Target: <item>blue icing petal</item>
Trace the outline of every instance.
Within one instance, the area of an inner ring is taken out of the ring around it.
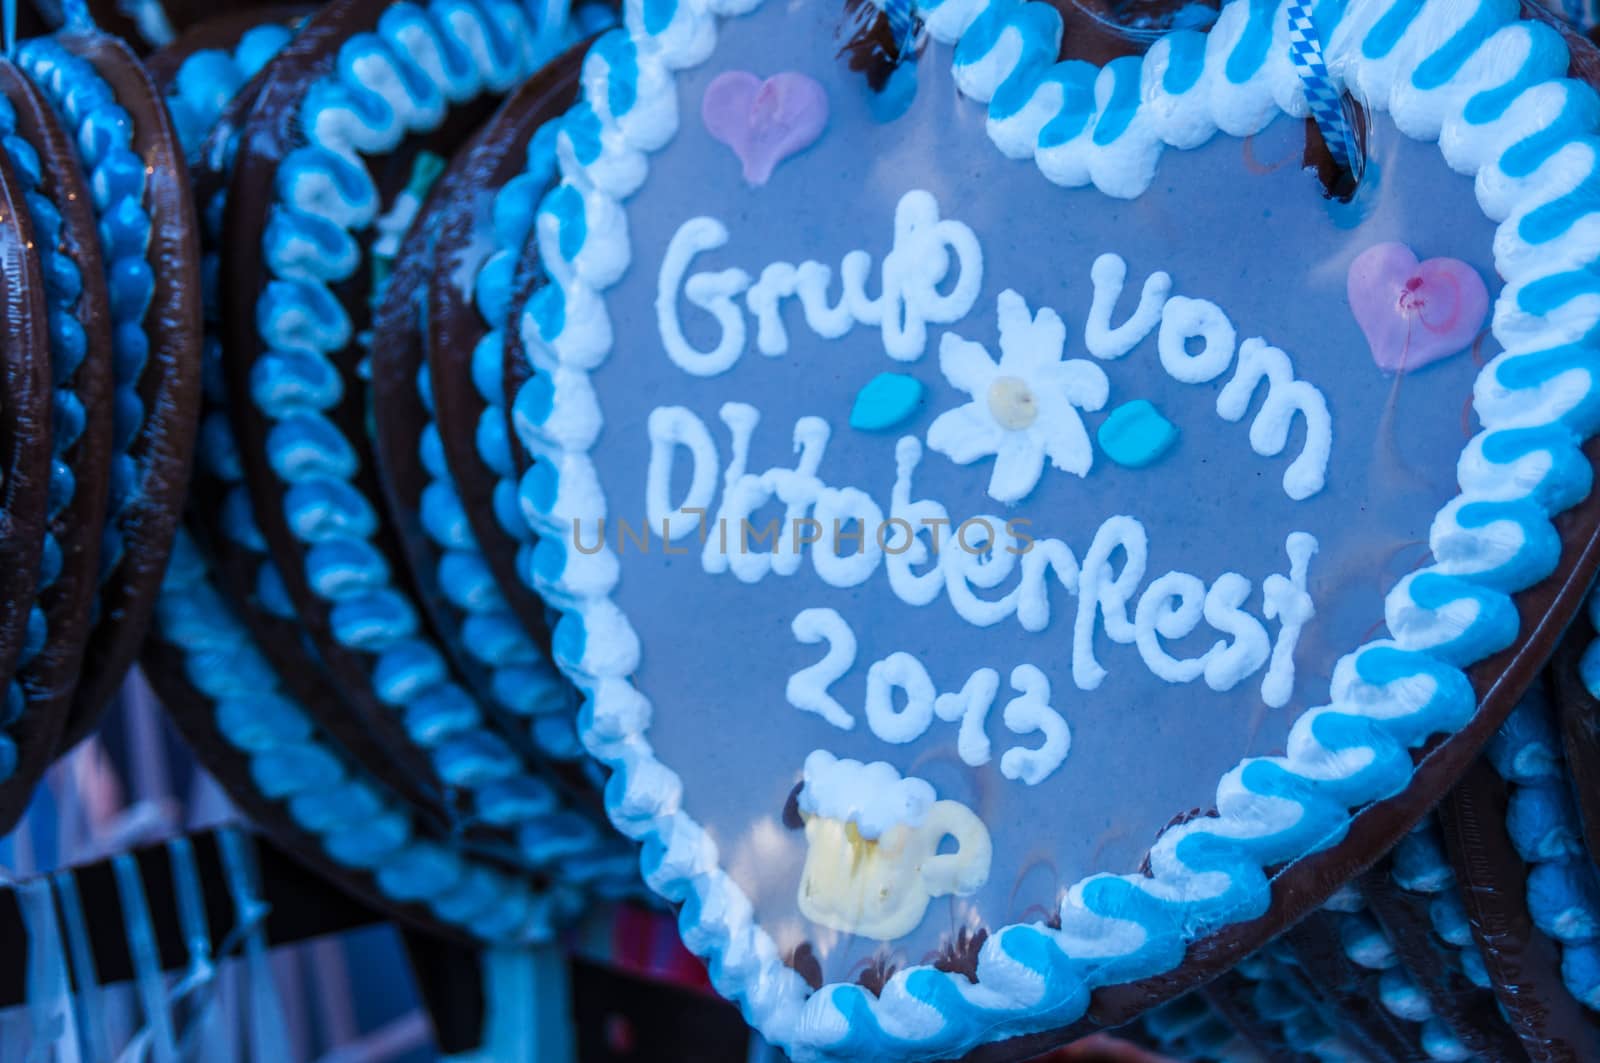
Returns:
[[[1566,986],[1581,1003],[1592,1010],[1600,1010],[1600,943],[1587,942],[1566,947],[1563,951],[1562,962],[1562,975]]]
[[[43,541],[38,580],[41,589],[50,587],[59,578],[63,564],[63,553],[58,539],[53,535],[46,535]]]
[[[343,769],[330,753],[313,746],[296,746],[272,751],[255,760],[252,765],[252,775],[263,794],[270,798],[284,798],[294,794],[329,787],[343,778]]]
[[[50,517],[54,517],[71,501],[76,489],[76,477],[72,467],[60,459],[56,458],[52,460],[48,485],[48,508]],[[47,538],[47,543],[54,542],[53,538]]]
[[[492,574],[481,554],[467,551],[447,551],[440,560],[438,569],[441,584],[445,592],[459,608],[472,610],[482,609],[499,596]]]
[[[57,449],[63,451],[76,443],[87,423],[87,416],[81,400],[74,394],[58,389],[53,410],[53,424]]]
[[[329,855],[337,862],[356,867],[370,867],[376,865],[409,841],[412,835],[412,826],[406,818],[396,813],[389,813],[353,825],[345,830],[331,833],[325,838],[325,846]]]
[[[1125,131],[1135,116],[1142,101],[1140,94],[1142,59],[1135,56],[1125,56],[1114,60],[1104,68],[1104,75],[1113,78],[1111,96],[1096,125],[1093,137],[1094,143],[1101,146],[1114,143]]]
[[[914,415],[924,399],[925,387],[916,377],[901,373],[883,372],[875,377],[858,392],[848,419],[851,427],[863,431],[889,431],[903,424]]]
[[[454,685],[436,685],[413,699],[405,711],[404,721],[408,734],[419,744],[430,747],[450,736],[474,729],[482,724],[482,716],[475,702]]]
[[[155,281],[150,265],[142,258],[122,258],[114,261],[108,273],[111,311],[114,319],[120,322],[142,322],[154,294]]]
[[[142,327],[142,321],[127,321],[116,324],[113,334],[113,347],[115,376],[119,384],[134,381],[140,376],[148,360],[149,340]]]
[[[447,461],[441,437],[434,422],[429,422],[423,429],[418,447],[419,457],[424,467],[432,477],[441,478],[447,476]]]
[[[489,822],[499,825],[507,825],[549,813],[558,807],[557,799],[550,786],[535,777],[525,774],[498,781],[483,789],[479,808]]]
[[[207,125],[223,111],[242,86],[247,76],[226,52],[215,49],[207,49],[193,53],[182,64],[175,79],[175,86],[179,94],[202,109],[207,115]]]
[[[3,140],[3,146],[13,165],[22,172],[18,175],[28,187],[36,187],[42,179],[41,164],[37,153],[30,143],[17,136],[5,136]]]
[[[266,751],[285,744],[298,744],[312,735],[312,723],[297,706],[284,699],[259,693],[247,698],[220,702],[215,710],[218,727],[231,743],[247,751]]]
[[[436,762],[441,778],[451,785],[478,788],[489,782],[512,777],[521,771],[521,759],[500,740],[488,732],[480,730],[453,739],[437,748]]]
[[[113,407],[113,446],[120,450],[128,448],[134,440],[144,419],[144,407],[139,393],[130,389],[120,389],[114,394]]]
[[[463,871],[461,860],[454,853],[435,844],[420,843],[409,846],[377,871],[378,884],[391,896],[402,901],[419,901],[448,891],[460,881]]]
[[[146,190],[146,170],[144,161],[126,147],[109,148],[90,176],[91,196],[97,209],[104,212],[120,199],[131,199],[142,202]]]
[[[1100,446],[1113,461],[1127,468],[1143,468],[1157,461],[1177,443],[1179,430],[1147,400],[1137,399],[1117,407],[1100,426],[1096,434]]]
[[[413,634],[418,626],[417,616],[406,599],[389,589],[365,592],[337,602],[329,612],[329,626],[341,643],[355,649],[388,647],[397,640]],[[405,691],[439,681],[443,674],[443,664],[428,645],[413,640],[405,645],[416,652],[409,654],[398,652],[384,659],[388,665],[382,676],[374,676],[374,687],[388,691],[397,699],[402,698]]]
[[[55,250],[47,250],[41,256],[41,263],[44,268],[46,293],[61,308],[68,308],[77,301],[82,289],[82,275],[75,262],[67,255]]]
[[[568,689],[540,659],[537,667],[510,667],[500,670],[495,676],[495,691],[498,699],[510,710],[523,715],[538,716],[559,716],[562,723],[571,726],[572,700]]]
[[[292,38],[293,34],[289,27],[273,24],[251,27],[243,34],[237,47],[235,57],[240,73],[246,79],[252,77],[277,55]]]
[[[4,700],[0,702],[0,726],[8,726],[16,722],[25,710],[27,701],[25,693],[19,685],[13,684],[8,687]]]
[[[519,248],[526,239],[531,229],[539,198],[548,182],[548,175],[542,178],[526,172],[515,176],[503,186],[494,198],[492,209],[492,224],[496,241],[505,255],[510,249]]]
[[[389,579],[390,568],[381,551],[367,541],[348,537],[336,537],[314,544],[307,553],[306,562],[307,577],[318,594],[329,599],[343,598],[355,593],[379,586]]]
[[[487,407],[478,422],[475,438],[478,451],[484,463],[498,474],[509,475],[513,470],[510,446],[505,428],[504,419],[496,410]]]
[[[408,634],[418,626],[409,607],[389,590],[366,595],[356,601],[368,614],[368,622],[376,633],[371,640],[376,645],[381,637],[384,651],[373,673],[372,685],[376,694],[388,704],[403,705],[426,690],[447,685],[448,667],[442,655],[431,643],[420,638],[397,638]],[[335,607],[334,614],[344,621],[348,618],[347,602]],[[359,646],[363,640],[357,631],[348,642]]]
[[[1186,30],[1173,33],[1165,39],[1169,42],[1168,63],[1162,83],[1164,91],[1172,95],[1181,95],[1195,86],[1204,71],[1206,36],[1201,33]]]
[[[83,119],[78,129],[77,138],[79,151],[85,163],[92,168],[98,168],[101,162],[115,153],[124,153],[131,150],[132,140],[132,123],[125,111],[114,105],[101,107],[89,112]],[[91,178],[91,188],[97,187]]]
[[[493,325],[503,321],[509,311],[509,299],[517,265],[516,256],[509,253],[501,253],[489,257],[478,272],[474,289],[475,299],[479,313],[484,321]]]
[[[327,790],[313,794],[301,794],[292,799],[290,806],[292,814],[300,825],[309,830],[322,832],[343,827],[356,826],[380,814],[383,809],[382,800],[370,786],[352,781],[346,781]]]

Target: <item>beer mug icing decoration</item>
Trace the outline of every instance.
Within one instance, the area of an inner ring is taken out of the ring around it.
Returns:
[[[993,845],[984,824],[971,809],[952,801],[936,801],[932,787],[920,778],[901,778],[888,763],[841,760],[820,749],[808,756],[798,802],[804,820],[807,854],[797,902],[806,918],[823,926],[880,940],[900,938],[920,923],[931,899],[943,895],[971,895],[987,880]],[[940,851],[944,838],[955,838],[956,848],[949,852]]]
[[[551,652],[585,697],[580,737],[607,767],[610,817],[642,846],[645,882],[681,908],[684,937],[763,1034],[798,1058],[955,1058],[980,1044],[1122,1020],[1248,954],[1405,834],[1507,712],[1580,597],[1595,520],[1585,445],[1600,418],[1595,127],[1600,100],[1572,79],[1561,37],[1505,0],[1234,2],[1131,35],[1045,2],[966,0],[900,4],[647,0],[587,52],[581,97],[556,131],[560,177],[542,197],[533,230],[542,275],[516,321],[530,368],[511,409],[529,464],[518,493],[532,533],[518,571],[558,612]],[[1303,57],[1312,42],[1343,105],[1353,143],[1333,144],[1310,120]]]

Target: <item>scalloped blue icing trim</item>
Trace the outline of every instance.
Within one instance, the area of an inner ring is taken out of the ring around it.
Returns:
[[[425,362],[418,373],[418,389],[427,416],[417,445],[425,478],[420,504],[421,526],[439,551],[435,578],[448,607],[455,613],[460,648],[486,670],[495,702],[503,709],[529,720],[531,733],[542,750],[559,759],[570,760],[584,755],[575,727],[575,701],[555,667],[528,636],[501,595],[464,512],[447,465],[435,418]]]
[[[1285,1044],[1324,1063],[1356,1063],[1361,1059],[1331,1026],[1327,1024],[1312,1003],[1299,995],[1280,976],[1274,964],[1296,965],[1293,957],[1276,942],[1238,963],[1234,971],[1251,983],[1250,1002],[1261,1020],[1277,1028]]]
[[[1527,865],[1526,904],[1535,926],[1559,945],[1563,983],[1579,1002],[1591,1010],[1600,1010],[1600,878],[1584,844],[1580,820],[1569,791],[1570,783],[1554,707],[1536,684],[1485,747],[1487,759],[1508,785],[1509,795],[1506,826],[1514,846]],[[1591,595],[1589,610],[1596,611],[1596,599]]]
[[[220,269],[219,244],[226,193],[224,181],[201,212],[203,243],[202,277],[205,283],[204,305],[208,327],[203,356],[206,408],[203,412],[199,459],[225,489],[223,533],[238,545],[259,554],[265,547],[255,524],[231,426],[227,416],[220,340],[212,327],[218,321],[217,275]],[[194,103],[188,113],[197,150],[252,71],[264,66],[292,37],[294,30],[270,24],[248,30],[233,53],[202,53],[195,67],[182,66],[176,82]],[[601,895],[623,890],[619,882],[636,883],[632,856],[600,851],[573,856],[571,880],[586,876],[585,887]],[[261,602],[285,618],[295,615],[271,560],[262,560],[257,591]],[[505,787],[502,797],[527,809],[556,807],[554,793],[530,781],[529,785]],[[220,147],[221,155],[213,162],[223,173],[231,170],[238,141],[236,134]],[[563,901],[558,910],[563,917],[576,907],[576,902]],[[223,61],[236,63],[231,70]]]
[[[417,446],[426,477],[421,500],[421,525],[440,552],[435,579],[455,612],[462,648],[488,671],[496,700],[508,711],[531,718],[532,732],[541,749],[563,760],[583,756],[574,721],[576,705],[564,681],[524,631],[498,589],[458,498],[439,435],[426,361],[418,371],[417,387],[427,417]],[[499,324],[508,315],[509,292],[521,247],[531,227],[538,196],[555,178],[553,147],[537,133],[527,147],[525,169],[495,192],[492,209],[494,250],[483,259],[472,279],[473,306],[489,328],[471,355],[471,383],[487,403],[476,426],[475,440],[478,457],[498,482],[495,500],[514,494],[514,477],[506,434],[498,356],[505,336]],[[515,511],[496,504],[497,521],[512,535],[526,543],[527,530]]]
[[[101,543],[100,578],[102,585],[120,564],[123,552],[122,524],[126,503],[139,489],[139,473],[130,451],[147,418],[138,387],[149,357],[150,341],[143,323],[154,293],[155,277],[147,258],[152,222],[144,203],[146,171],[143,160],[131,150],[134,121],[90,63],[70,53],[52,38],[38,38],[19,45],[16,60],[43,92],[70,135],[87,176],[109,290],[114,381],[112,453],[107,514]]]
[[[277,677],[212,582],[203,557],[185,532],[179,532],[155,611],[157,635],[186,654],[186,681],[214,703],[217,733],[250,761],[252,783],[265,798],[282,806],[297,825],[318,839],[325,854],[338,864],[368,873],[379,891],[396,902],[425,904],[437,918],[488,941],[546,941],[555,927],[581,909],[582,898],[571,886],[558,884],[540,894],[522,880],[415,834],[416,825],[408,809],[368,779],[319,734],[312,718],[282,690]]]
[[[1158,1007],[1142,1016],[1142,1025],[1147,1035],[1171,1058],[1191,1060],[1225,1058],[1223,1053],[1235,1035],[1232,1027],[1217,1015],[1208,1002],[1198,995],[1190,993]]]
[[[1396,886],[1409,892],[1429,896],[1428,914],[1437,945],[1453,958],[1469,982],[1481,989],[1490,989],[1491,981],[1472,934],[1467,912],[1461,900],[1455,874],[1446,857],[1437,817],[1430,813],[1392,851],[1390,875]]]
[[[583,756],[574,721],[575,707],[552,663],[532,644],[496,587],[468,521],[464,518],[440,441],[425,366],[419,374],[418,389],[428,416],[419,445],[422,465],[430,479],[422,494],[423,527],[442,552],[436,576],[451,605],[461,614],[462,646],[490,672],[498,700],[511,711],[533,717],[534,738],[547,753],[565,759]],[[555,122],[545,122],[528,142],[523,170],[496,190],[492,202],[491,247],[471,279],[472,304],[487,330],[471,355],[471,381],[485,404],[474,433],[478,459],[495,480],[494,511],[498,526],[530,552],[532,538],[517,508],[515,470],[507,437],[501,363],[512,288],[521,252],[530,234],[539,197],[556,180]],[[588,4],[578,10],[563,47],[615,23],[610,10],[599,4]]]
[[[248,81],[271,61],[292,38],[296,29],[284,24],[268,23],[246,29],[232,49],[201,49],[187,56],[180,65],[165,96],[176,134],[186,158],[193,164],[205,140],[228,105]]]
[[[1587,493],[1592,474],[1577,446],[1600,426],[1600,362],[1592,340],[1600,308],[1590,183],[1600,169],[1596,93],[1564,77],[1569,55],[1554,29],[1518,20],[1516,0],[1320,0],[1314,12],[1332,78],[1389,115],[1407,136],[1438,142],[1448,165],[1475,180],[1480,206],[1497,223],[1497,267],[1505,281],[1492,326],[1503,351],[1478,376],[1474,402],[1482,428],[1458,461],[1459,496],[1438,512],[1430,532],[1431,564],[1401,580],[1384,601],[1389,639],[1370,642],[1337,662],[1329,704],[1305,712],[1292,727],[1285,756],[1245,760],[1218,783],[1217,815],[1164,831],[1150,851],[1150,876],[1098,874],[1071,887],[1060,906],[1059,925],[1008,925],[990,936],[979,954],[976,983],[925,966],[899,970],[876,996],[859,985],[831,984],[812,992],[753,918],[749,901],[719,865],[716,845],[682,808],[683,779],[655,758],[648,739],[650,703],[627,679],[638,659],[638,637],[609,595],[617,574],[614,556],[567,556],[556,543],[575,518],[592,519],[604,497],[588,452],[597,426],[587,371],[610,354],[605,290],[622,275],[631,255],[621,204],[646,176],[646,154],[672,138],[678,121],[673,71],[706,62],[716,46],[716,18],[752,10],[760,0],[628,0],[625,32],[607,35],[588,55],[575,123],[601,130],[560,154],[564,182],[544,200],[536,228],[545,265],[556,281],[532,298],[523,319],[531,354],[557,378],[551,416],[521,439],[537,460],[520,486],[524,515],[542,536],[532,582],[564,611],[554,636],[557,660],[585,694],[583,740],[615,772],[606,793],[615,824],[643,843],[646,882],[682,907],[680,925],[689,947],[708,959],[714,985],[797,1059],[956,1056],[979,1043],[1061,1026],[1083,1015],[1091,989],[1159,974],[1180,965],[1188,942],[1266,911],[1271,891],[1264,870],[1339,842],[1354,808],[1401,791],[1413,774],[1409,750],[1470,720],[1477,702],[1463,669],[1515,640],[1519,623],[1511,595],[1552,573],[1560,552],[1551,517]],[[1193,148],[1218,132],[1247,136],[1280,114],[1306,115],[1302,86],[1292,67],[1283,5],[1255,0],[1228,3],[1207,35],[1181,30],[1158,40],[1142,59],[1057,64],[1061,20],[1049,5],[1014,0],[937,0],[918,5],[928,33],[955,47],[953,78],[962,93],[988,106],[988,134],[1005,155],[1032,159],[1047,179],[1125,197],[1141,193],[1165,147]]]
[[[1434,1012],[1430,1001],[1402,964],[1386,931],[1366,909],[1366,901],[1356,890],[1347,888],[1325,907],[1338,921],[1341,944],[1348,959],[1358,967],[1378,973],[1378,1002],[1394,1017],[1417,1027],[1415,1034],[1418,1044],[1430,1059],[1455,1063],[1473,1058],[1472,1052]]]
[[[47,518],[52,524],[72,501],[76,491],[76,475],[64,457],[77,443],[86,424],[86,412],[71,382],[87,354],[87,337],[75,314],[83,278],[74,259],[60,250],[62,218],[58,207],[39,190],[42,182],[41,160],[33,146],[17,134],[15,109],[9,100],[0,95],[0,145],[19,180],[43,269],[52,381],[52,461],[49,481]],[[16,674],[9,680],[0,712],[0,781],[10,776],[18,763],[14,740],[4,731],[26,711],[27,693],[19,677],[49,641],[48,615],[36,599],[29,611],[25,640],[18,657]],[[47,523],[35,595],[45,592],[58,579],[63,563],[62,547]]]
[[[341,401],[343,384],[326,356],[351,340],[350,320],[329,286],[349,277],[360,263],[354,233],[374,223],[380,204],[364,155],[391,152],[407,134],[435,130],[446,118],[449,105],[487,92],[500,94],[538,68],[537,34],[526,12],[516,3],[434,0],[426,6],[396,2],[381,16],[376,33],[357,33],[342,44],[332,72],[308,88],[299,112],[307,143],[291,150],[281,163],[261,252],[271,277],[257,304],[257,324],[265,351],[252,370],[252,398],[270,426],[266,446],[269,462],[287,488],[283,501],[290,530],[306,548],[305,574],[311,590],[328,603],[333,638],[373,658],[372,683],[379,698],[404,716],[413,739],[424,748],[444,781],[470,795],[476,814],[489,824],[516,829],[520,853],[529,865],[601,892],[625,889],[634,879],[632,852],[574,810],[516,796],[526,791],[549,794],[501,739],[485,727],[481,710],[470,693],[455,681],[443,653],[427,637],[417,608],[392,581],[387,563],[371,541],[381,516],[353,484],[357,454],[324,412]],[[239,535],[256,535],[246,501],[234,506]]]

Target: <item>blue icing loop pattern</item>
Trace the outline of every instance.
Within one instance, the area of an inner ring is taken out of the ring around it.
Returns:
[[[525,632],[497,587],[454,486],[435,417],[427,365],[419,371],[418,391],[427,416],[419,442],[419,459],[428,479],[421,498],[423,528],[441,552],[437,563],[439,586],[460,616],[460,641],[465,652],[490,671],[494,699],[511,712],[530,719],[535,739],[548,754],[567,760],[582,755],[572,721],[575,705],[568,687]],[[471,354],[470,373],[474,389],[485,404],[475,428],[476,458],[503,486],[497,489],[496,500],[511,497],[512,458],[507,444],[501,375],[502,326],[507,317],[518,258],[531,224],[533,207],[554,176],[556,128],[547,123],[528,140],[523,170],[494,192],[490,213],[490,249],[481,259],[471,280],[472,303],[487,328]],[[526,529],[510,504],[496,505],[499,528],[516,540],[527,540]],[[569,31],[608,13],[601,9],[586,9],[589,16],[568,27]]]
[[[428,839],[403,806],[356,769],[321,735],[309,716],[282,692],[274,674],[211,582],[204,561],[187,535],[180,534],[162,589],[156,613],[160,637],[187,654],[187,683],[214,703],[218,730],[249,762],[254,785],[266,799],[282,806],[298,827],[317,838],[329,860],[371,875],[378,889],[391,900],[425,904],[435,916],[489,942],[546,942],[580,901],[567,886],[536,892],[520,878]]]
[[[219,49],[203,49],[185,57],[167,93],[167,102],[179,140],[187,158],[192,162],[223,111],[244,85],[272,60],[293,36],[294,30],[284,25],[267,24],[248,28],[231,51]]]
[[[783,586],[849,590],[824,600],[848,610],[881,566],[902,602],[926,607],[944,592],[972,630],[926,646],[965,663],[988,628],[1037,634],[1052,622],[1023,561],[1005,561],[994,523],[966,561],[894,560],[887,548],[815,553],[801,583],[800,524],[771,550],[722,551],[685,537],[711,513],[731,437],[722,513],[749,524],[763,505],[865,525],[916,506],[946,518],[941,493],[982,506],[960,464],[1022,451],[986,497],[1058,515],[1071,499],[1123,504],[1103,483],[1133,483],[1077,440],[1031,438],[1040,396],[1083,351],[1055,343],[1059,320],[1020,294],[962,286],[1008,253],[961,232],[999,180],[1021,214],[1050,192],[973,152],[940,204],[925,190],[851,185],[864,199],[899,204],[891,253],[842,252],[835,297],[830,266],[789,261],[834,224],[802,189],[806,165],[846,167],[839,129],[775,171],[760,196],[789,195],[757,252],[660,180],[704,178],[701,204],[736,193],[684,163],[709,143],[679,112],[760,33],[785,70],[815,59],[804,12],[793,34],[756,2],[662,3],[628,8],[627,30],[592,50],[561,184],[542,200],[534,230],[551,284],[533,295],[522,317],[536,376],[515,399],[519,439],[535,460],[520,486],[523,514],[538,537],[528,579],[564,612],[554,635],[557,661],[584,691],[583,740],[614,772],[606,794],[615,823],[643,843],[645,881],[681,907],[685,940],[709,960],[714,983],[796,1059],[957,1056],[981,1042],[1064,1026],[1082,1016],[1092,990],[1173,970],[1192,941],[1268,910],[1266,871],[1343,839],[1353,809],[1406,788],[1415,746],[1464,726],[1477,704],[1463,669],[1517,640],[1513,594],[1551,575],[1560,550],[1550,519],[1587,492],[1591,474],[1576,447],[1597,429],[1596,357],[1585,336],[1600,313],[1581,181],[1593,173],[1594,93],[1563,78],[1568,54],[1553,30],[1518,20],[1515,3],[1316,5],[1329,71],[1404,137],[1385,179],[1398,189],[1408,167],[1449,165],[1475,228],[1453,252],[1501,275],[1492,336],[1501,349],[1480,372],[1457,358],[1405,379],[1405,402],[1453,386],[1440,423],[1470,390],[1479,431],[1432,455],[1432,526],[1392,525],[1377,540],[1426,543],[1425,563],[1360,599],[1328,599],[1315,574],[1358,547],[1329,519],[1325,543],[1297,529],[1281,540],[1289,569],[1262,581],[1266,616],[1304,637],[1309,677],[1279,670],[1297,651],[1238,650],[1283,732],[1179,808],[1214,799],[1216,811],[1163,830],[1148,851],[1148,874],[1066,862],[1046,922],[985,919],[985,882],[1018,845],[973,827],[974,808],[1026,817],[1027,788],[1102,767],[1090,698],[1057,712],[1069,691],[1126,691],[1093,646],[1132,642],[1160,680],[1227,690],[1239,674],[1154,650],[1253,594],[1250,584],[1170,573],[1134,607],[1125,588],[1098,633],[1111,552],[1143,537],[1087,546],[1082,565],[1060,539],[1048,551],[1082,602],[1066,665],[973,668],[965,686],[929,672],[956,662],[889,652],[849,686],[859,643],[883,650],[883,624],[853,629],[836,608],[801,609]],[[1307,114],[1281,4],[1232,2],[1206,35],[1184,29],[1103,68],[1057,60],[1063,27],[1053,6],[1016,0],[944,0],[917,8],[963,96],[985,106],[984,152],[1033,162],[1050,185],[1094,189],[1106,217],[1134,217],[1190,190],[1165,176],[1193,171],[1207,196],[1227,196],[1234,137],[1299,150],[1281,117]],[[1071,405],[1097,414],[1139,340],[1153,338],[1147,399],[1172,418],[1202,394],[1216,419],[1174,421],[1186,442],[1248,440],[1222,469],[1266,458],[1259,499],[1314,511],[1347,490],[1331,423],[1379,423],[1383,382],[1371,369],[1358,385],[1236,329],[1195,273],[1156,273],[1113,315],[1128,264],[1099,259],[1077,318],[1088,355]],[[882,332],[884,354],[941,396],[911,419],[873,493],[819,481],[825,447],[850,458],[870,452],[788,394],[828,394],[809,360],[862,324]],[[893,941],[901,913],[838,915],[828,895],[859,879],[883,900],[950,898],[951,923],[974,919],[990,929],[968,978],[921,960],[939,945],[925,933],[879,989],[842,979],[858,943],[815,932],[850,924],[859,938]],[[760,643],[778,689],[713,686],[683,664],[703,628],[680,607],[691,574],[695,609],[737,624],[788,621],[805,654]],[[894,756],[900,817],[841,856],[848,795],[820,781],[872,774],[872,757]],[[672,549],[662,553],[566,538],[642,503]],[[1442,1059],[1459,1052],[1411,983],[1388,977],[1383,998]],[[900,251],[937,223],[943,275],[907,280]],[[899,773],[907,745],[943,724],[960,733],[916,766],[939,783]],[[768,828],[801,764],[802,841]],[[784,961],[800,943],[837,951],[817,988]],[[763,699],[798,710],[761,742],[725,701],[775,720]],[[813,772],[816,743],[850,751],[854,768]],[[989,709],[1028,744],[991,752]],[[928,846],[942,862],[907,871],[885,854]],[[1281,323],[1269,302],[1232,290],[1226,300]],[[994,760],[992,791],[959,783]],[[922,95],[957,142],[969,129]],[[765,410],[728,398],[765,384]],[[1204,224],[1189,199],[1168,224]],[[849,195],[827,207],[859,228]],[[1024,581],[1002,600],[989,596],[1014,572]],[[1398,417],[1385,446],[1416,428]],[[1126,476],[1166,476],[1174,460]],[[686,483],[671,457],[693,459]],[[830,90],[840,123],[848,99]]]
[[[546,799],[519,799],[521,792],[546,793],[506,742],[486,726],[481,709],[460,682],[375,542],[383,516],[355,482],[361,458],[328,414],[346,397],[338,369],[329,356],[360,340],[334,289],[360,266],[359,233],[376,229],[375,260],[405,220],[384,209],[367,157],[393,152],[406,137],[438,130],[454,106],[487,94],[500,95],[537,66],[536,34],[523,9],[513,4],[441,0],[428,5],[394,4],[382,13],[375,33],[355,33],[339,46],[333,73],[311,83],[298,107],[306,142],[290,149],[279,166],[261,252],[271,275],[257,302],[256,323],[265,351],[251,368],[252,399],[267,419],[266,458],[285,487],[283,519],[304,548],[304,576],[311,592],[326,604],[333,639],[370,659],[372,692],[398,714],[445,784],[462,790],[476,819],[514,832],[525,865],[603,889],[630,882],[629,856],[586,816]],[[445,547],[446,583],[467,615],[463,633],[468,650],[497,669],[495,691],[513,711],[535,712],[546,694],[560,692],[553,674],[542,674],[531,645],[499,608],[482,572],[429,433],[422,433],[422,456],[435,479],[421,505],[425,529]]]
[[[41,161],[35,148],[19,135],[16,111],[9,100],[0,95],[0,150],[4,150],[19,181],[43,265],[52,375],[52,461],[49,481],[47,518],[53,524],[72,503],[76,490],[76,475],[66,459],[84,433],[86,412],[74,389],[73,376],[88,354],[87,338],[75,315],[83,282],[75,260],[61,250],[63,221],[59,209],[42,191]],[[16,767],[15,747],[3,729],[16,721],[29,702],[21,678],[50,638],[49,618],[43,605],[36,600],[29,610],[26,638],[17,659],[17,673],[7,686],[0,715],[0,781],[9,776]],[[46,527],[36,591],[42,595],[55,583],[63,565],[62,546],[50,527]]]
[[[168,577],[159,612],[167,640],[187,656],[192,687],[215,701],[216,731],[253,760],[253,787],[302,829],[319,837],[327,857],[369,875],[372,887],[393,901],[426,903],[436,917],[487,940],[542,940],[579,910],[585,893],[624,889],[635,879],[632,856],[596,837],[590,823],[565,811],[553,790],[532,777],[513,778],[485,791],[485,798],[508,812],[490,812],[496,820],[519,817],[528,821],[526,857],[541,862],[561,860],[557,883],[535,889],[495,867],[480,867],[477,858],[423,837],[424,830],[317,729],[308,725],[214,585],[191,541],[185,538]],[[201,461],[226,492],[221,521],[222,534],[257,555],[266,550],[253,514],[226,408],[219,337],[208,333],[205,360],[207,401]],[[447,738],[479,723],[477,710],[467,699],[419,698],[410,719],[422,740]],[[273,562],[260,560],[256,605],[287,619],[295,614]],[[264,63],[290,36],[266,25],[246,34],[237,50],[241,65]],[[216,274],[224,191],[205,209],[207,275]],[[242,685],[208,675],[213,653],[239,654],[251,696],[240,701]],[[231,93],[207,93],[200,75],[189,79],[191,93],[208,103],[202,116],[213,125],[231,101]],[[358,552],[343,559],[356,583],[386,574],[374,552]],[[227,137],[211,165],[230,172],[237,138]],[[338,388],[303,372],[300,386],[314,395]],[[207,286],[207,323],[215,325],[219,311],[213,286]],[[214,74],[220,52],[201,57],[200,74]],[[236,88],[244,79],[227,75],[221,84]],[[196,128],[197,148],[211,133]]]
[[[123,556],[122,521],[125,504],[139,488],[135,458],[130,453],[146,417],[139,388],[149,355],[149,338],[144,330],[144,318],[154,293],[155,281],[146,257],[151,223],[145,204],[145,164],[132,150],[133,121],[92,66],[51,39],[35,39],[19,47],[18,62],[46,93],[74,140],[87,175],[100,235],[110,301],[115,391],[110,503],[99,557],[102,581],[114,572]]]

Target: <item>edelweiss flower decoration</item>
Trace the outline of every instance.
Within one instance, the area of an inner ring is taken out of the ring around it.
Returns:
[[[1109,396],[1109,380],[1096,364],[1082,359],[1063,360],[1066,328],[1057,313],[1044,307],[1034,316],[1019,293],[1007,289],[997,298],[1001,357],[997,365],[982,345],[947,332],[940,342],[940,369],[950,384],[973,397],[971,402],[941,414],[928,429],[927,446],[964,466],[992,454],[996,458],[987,493],[1002,503],[1017,503],[1034,489],[1042,473],[1046,456],[1055,468],[1085,477],[1093,465],[1093,447],[1078,410],[1101,410]]]

